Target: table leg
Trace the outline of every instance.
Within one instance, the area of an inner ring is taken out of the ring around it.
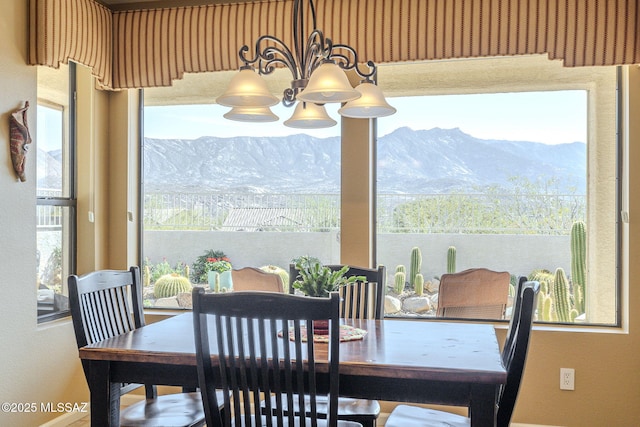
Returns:
[[[479,427],[496,426],[496,409],[497,387],[492,385],[484,384],[473,384],[471,387],[471,401],[469,410],[471,419],[471,427]]]
[[[120,384],[110,382],[110,365],[108,361],[88,361],[89,369],[88,381],[90,392],[91,416],[91,427],[98,427],[104,426],[119,427],[120,398]]]

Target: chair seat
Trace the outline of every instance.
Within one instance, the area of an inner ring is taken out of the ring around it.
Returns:
[[[404,405],[399,405],[393,409],[385,423],[385,427],[470,427],[470,418],[447,412],[414,406]]]
[[[363,419],[377,419],[380,413],[380,406],[378,401],[374,400],[356,399],[352,398],[338,397],[338,417],[342,420],[349,420],[361,423]],[[317,408],[317,412],[320,417],[326,417],[328,410],[328,400],[326,396],[316,396]],[[310,414],[311,410],[310,405],[310,399],[305,395],[305,406],[306,414]],[[294,400],[294,410],[297,415],[299,412],[299,406],[296,398]],[[287,401],[283,399],[283,409],[286,411],[288,407]],[[272,395],[271,402],[273,407],[275,407],[276,398]],[[261,408],[265,408],[264,400],[261,404]]]
[[[192,426],[204,425],[204,415],[203,406],[200,393],[181,393],[166,395],[161,395],[154,399],[148,399],[129,406],[121,411],[120,420],[121,427],[134,426],[157,427]],[[223,400],[223,395],[219,391],[218,398]]]

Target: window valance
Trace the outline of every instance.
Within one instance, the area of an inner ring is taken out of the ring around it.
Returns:
[[[528,54],[548,54],[549,58],[563,60],[565,66],[615,65],[640,63],[640,10],[636,0],[601,0],[596,2],[572,0],[350,0],[316,0],[318,27],[336,42],[354,46],[362,58],[371,59],[377,63]],[[112,11],[94,0],[31,0],[29,64],[55,66],[70,59],[92,68],[102,86],[113,89],[166,86],[186,73],[232,70],[239,68],[238,49],[244,44],[251,46],[260,35],[273,34],[291,45],[291,18],[292,0],[266,0],[249,3],[222,4],[128,11]]]

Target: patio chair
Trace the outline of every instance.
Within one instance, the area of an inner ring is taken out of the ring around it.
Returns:
[[[141,327],[145,325],[142,307],[142,293],[139,268],[135,266],[126,271],[108,270],[95,271],[82,276],[72,275],[68,277],[70,309],[78,348],[100,341],[120,335]],[[204,414],[199,393],[180,393],[158,396],[155,385],[145,384],[146,400],[130,405],[120,413],[120,425],[124,427],[129,426],[200,426],[204,424]],[[141,384],[122,384],[112,391],[119,404],[120,396],[142,386]],[[90,373],[83,360],[83,368],[87,379]]]
[[[236,292],[220,294],[206,294],[200,288],[193,291],[193,312],[198,378],[208,426],[238,426],[267,425],[267,417],[272,417],[273,425],[300,426],[311,425],[339,427],[362,427],[358,422],[338,421],[337,412],[339,385],[339,296],[335,292],[328,298],[314,298],[269,292]],[[329,344],[316,344],[314,340],[312,324],[316,320],[328,320],[330,325]],[[325,420],[318,413],[318,384],[326,384],[324,375],[328,375],[328,416]],[[311,410],[308,414],[294,414],[286,410],[285,405],[292,406],[294,398],[302,406],[306,395],[309,401]],[[278,396],[273,407],[270,400],[266,401],[267,416],[255,411],[253,403],[259,401],[262,394]],[[213,365],[209,337],[215,337],[217,350],[218,367]],[[219,411],[220,402],[214,388],[215,384],[222,384],[225,410]]]
[[[514,315],[511,320],[502,353],[503,363],[507,372],[507,381],[499,390],[496,411],[497,427],[508,427],[513,413],[523,374],[526,361],[539,286],[539,282],[520,280],[514,306]],[[398,405],[391,413],[385,424],[385,427],[426,427],[445,426],[466,427],[470,426],[470,418],[442,411],[407,405]]]
[[[507,303],[510,280],[510,274],[506,272],[498,272],[483,268],[473,268],[461,272],[441,275],[436,316],[440,317],[478,319],[503,319]]]
[[[355,282],[342,287],[339,292],[340,296],[340,317],[344,319],[370,319],[381,320],[384,315],[384,304],[386,267],[380,266],[376,269],[350,266],[345,276],[363,276],[367,279],[362,282]],[[374,400],[347,398],[339,397],[338,415],[339,419],[344,420],[356,421],[366,427],[375,427],[380,413],[380,405],[378,401]],[[298,276],[298,272],[295,268],[295,264],[290,264],[290,276],[289,292],[294,293],[293,283]],[[344,265],[327,265],[333,271],[340,270]],[[295,412],[299,413],[299,407],[294,403]]]
[[[254,267],[246,267],[244,268],[231,271],[234,292],[235,291],[263,291],[283,293],[284,291],[282,280],[279,275],[266,272]]]

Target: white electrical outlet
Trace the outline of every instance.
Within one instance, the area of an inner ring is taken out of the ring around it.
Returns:
[[[575,380],[575,370],[571,368],[560,368],[560,390],[574,390]]]

